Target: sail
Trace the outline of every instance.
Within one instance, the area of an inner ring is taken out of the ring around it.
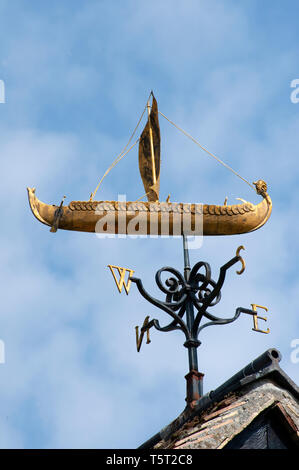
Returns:
[[[160,130],[158,116],[158,109],[157,102],[154,96],[153,97],[152,108],[146,125],[140,137],[139,146],[139,169],[147,197],[149,201],[155,201],[159,200],[160,178]]]

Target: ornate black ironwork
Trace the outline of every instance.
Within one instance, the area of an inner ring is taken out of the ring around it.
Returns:
[[[153,319],[140,329],[142,334],[154,326],[158,331],[167,332],[180,329],[185,335],[184,346],[188,349],[189,363],[189,373],[186,377],[187,381],[187,402],[192,405],[197,401],[202,394],[202,374],[198,372],[197,349],[201,343],[198,339],[199,333],[205,328],[212,325],[222,325],[234,322],[242,313],[257,314],[252,310],[241,307],[237,308],[234,315],[230,318],[220,318],[210,313],[207,309],[218,304],[221,298],[221,289],[224,283],[227,270],[238,262],[242,262],[242,270],[236,272],[240,274],[244,271],[245,265],[243,258],[239,255],[240,247],[235,257],[221,267],[218,280],[214,281],[211,277],[211,266],[206,262],[197,262],[191,270],[190,266],[189,255],[186,236],[183,240],[184,246],[184,276],[175,268],[166,266],[158,270],[155,277],[157,286],[165,295],[164,301],[155,298],[146,291],[141,280],[135,277],[131,277],[131,281],[135,283],[141,295],[149,302],[171,316],[173,321],[162,327],[158,319]],[[202,318],[207,318],[209,321],[200,326]],[[170,275],[164,282],[162,279],[162,274]]]

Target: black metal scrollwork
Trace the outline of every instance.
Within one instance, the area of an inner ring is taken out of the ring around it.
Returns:
[[[182,275],[177,269],[170,267],[164,267],[158,270],[155,276],[156,283],[158,287],[165,295],[165,301],[160,300],[150,295],[145,289],[141,280],[135,277],[131,277],[131,281],[136,284],[141,295],[150,303],[167,313],[172,317],[172,321],[165,326],[161,327],[159,321],[156,319],[151,320],[144,328],[144,332],[153,326],[160,331],[166,332],[180,329],[185,335],[186,341],[185,345],[192,344],[199,345],[198,336],[202,329],[212,325],[222,325],[230,323],[236,320],[239,316],[241,312],[248,313],[253,313],[252,310],[246,309],[241,307],[237,308],[234,316],[230,318],[220,318],[210,313],[207,309],[216,305],[221,299],[221,289],[224,283],[227,270],[235,264],[240,261],[244,267],[244,262],[237,249],[237,255],[221,267],[218,280],[214,281],[211,277],[211,266],[206,262],[201,261],[195,264],[188,275]],[[184,321],[184,316],[189,306],[194,312],[194,307],[197,312],[192,322]],[[211,320],[200,326],[200,323],[203,317]],[[162,281],[162,275],[166,273],[170,275],[166,280]]]
[[[224,318],[218,317],[209,312],[207,309],[216,305],[221,301],[221,290],[225,280],[227,270],[237,263],[241,262],[242,268],[236,274],[242,274],[245,269],[245,262],[239,253],[243,246],[239,247],[236,252],[236,256],[220,268],[217,282],[211,278],[211,266],[206,262],[197,262],[191,270],[190,265],[187,238],[183,235],[184,253],[184,275],[174,268],[167,266],[158,270],[155,276],[156,283],[159,289],[165,296],[165,300],[158,299],[150,295],[145,289],[140,278],[133,277],[129,279],[136,284],[141,295],[149,302],[169,315],[172,320],[166,325],[162,327],[157,319],[150,320],[147,315],[139,337],[137,328],[137,351],[140,350],[142,339],[145,332],[149,333],[149,329],[154,326],[158,331],[166,332],[176,330],[181,330],[185,336],[184,346],[188,349],[189,373],[185,376],[187,383],[187,394],[186,399],[188,406],[192,408],[203,394],[203,374],[198,371],[197,348],[201,343],[198,339],[199,333],[205,328],[212,325],[222,325],[234,322],[242,312],[256,315],[255,311],[241,307],[237,308],[234,315],[230,318]],[[200,326],[203,318],[209,320]]]

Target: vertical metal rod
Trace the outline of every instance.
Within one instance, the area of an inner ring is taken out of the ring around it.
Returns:
[[[186,281],[188,282],[191,270],[190,266],[190,262],[187,236],[183,234],[184,261],[184,276]],[[192,346],[188,348],[189,364],[189,371],[194,370],[198,371],[197,348],[198,347]],[[186,320],[189,331],[192,331],[194,320],[194,309],[191,301],[189,299],[186,304]]]
[[[197,345],[188,345],[189,373],[185,376],[186,380],[187,390],[187,394],[186,398],[187,404],[190,408],[193,408],[203,394],[203,374],[198,372],[198,368]],[[187,283],[188,283],[191,271],[187,236],[183,234],[184,265],[184,276]],[[186,305],[186,321],[189,331],[192,331],[193,326],[194,322],[194,308],[191,300],[187,300]]]
[[[186,282],[187,280],[188,282],[191,269],[190,266],[190,262],[188,246],[188,240],[186,235],[184,233],[183,235],[183,241],[184,259],[184,275]]]

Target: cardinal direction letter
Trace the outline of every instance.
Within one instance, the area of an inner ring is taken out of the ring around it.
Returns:
[[[140,336],[139,333],[139,327],[137,326],[135,327],[136,335],[136,342],[137,352],[139,352],[141,347],[145,331],[146,331],[147,337],[146,345],[147,344],[149,344],[151,342],[149,332],[149,328],[147,328],[149,321],[149,316],[146,316],[146,317],[142,326],[141,329]]]
[[[134,272],[134,270],[117,266],[111,265],[107,265],[110,269],[118,289],[121,294],[122,291],[123,286],[128,296],[129,292],[131,285],[131,279],[130,279]]]

